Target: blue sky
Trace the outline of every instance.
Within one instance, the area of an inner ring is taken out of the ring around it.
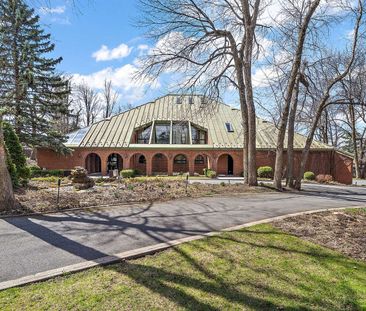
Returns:
[[[121,94],[120,100],[121,104],[129,103],[140,104],[170,92],[165,82],[167,78],[161,80],[161,84],[150,87],[148,83],[141,87],[134,84],[130,79],[136,67],[135,62],[140,53],[144,52],[153,43],[146,40],[143,35],[144,30],[133,26],[138,16],[137,0],[109,0],[77,1],[78,6],[75,10],[70,0],[65,1],[53,0],[49,6],[37,9],[37,13],[41,16],[42,23],[51,35],[56,45],[55,56],[63,56],[63,61],[59,67],[61,72],[74,76],[76,82],[84,80],[93,87],[100,88],[105,77],[113,79],[114,86]],[[336,47],[347,35],[353,26],[345,21],[332,30],[330,45]],[[235,105],[235,100],[229,95],[230,103]]]
[[[138,17],[137,4],[136,0],[80,1],[76,9],[67,1],[59,1],[55,0],[48,6],[36,10],[41,17],[41,21],[47,32],[51,33],[53,41],[56,45],[54,56],[63,56],[63,61],[58,68],[63,73],[76,75],[76,81],[84,79],[93,86],[98,87],[102,82],[104,76],[110,77],[116,82],[115,87],[121,94],[120,102],[138,104],[162,95],[168,91],[161,86],[152,88],[145,87],[144,90],[136,86],[130,87],[131,82],[129,77],[135,68],[134,64],[139,54],[146,50],[149,43],[143,35],[143,30],[133,25]]]

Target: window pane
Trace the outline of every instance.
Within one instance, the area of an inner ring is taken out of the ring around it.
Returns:
[[[88,132],[90,127],[86,127],[86,128],[81,129],[76,132],[69,134],[69,139],[67,143],[70,144],[80,144],[84,137],[87,133]]]
[[[144,129],[139,131],[138,134],[137,143],[140,144],[148,144],[149,142],[151,130],[151,126],[148,127]]]
[[[197,128],[193,126],[192,127],[192,143],[195,144],[206,144],[206,132]]]
[[[177,123],[173,124],[173,138],[172,140],[173,144],[189,144],[189,128],[187,123]]]
[[[170,142],[170,124],[156,124],[155,127],[154,139],[154,143],[159,144],[169,144]]]
[[[187,160],[185,156],[183,155],[179,155],[175,157],[174,162],[174,163],[179,164],[186,164],[187,162]]]
[[[225,123],[226,128],[228,132],[234,132],[234,131],[233,127],[231,123],[227,122],[228,123]]]

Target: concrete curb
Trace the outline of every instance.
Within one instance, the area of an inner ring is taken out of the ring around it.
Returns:
[[[235,231],[255,225],[268,223],[292,217],[303,215],[329,211],[343,210],[349,208],[365,208],[366,206],[362,205],[363,206],[353,206],[333,208],[321,209],[294,213],[268,218],[239,225],[223,229],[219,231],[214,231],[199,235],[191,236],[137,249],[119,253],[113,255],[100,258],[90,261],[88,261],[59,268],[46,271],[20,278],[4,282],[0,282],[0,291],[14,287],[21,286],[31,283],[42,281],[55,277],[64,275],[64,274],[77,272],[98,266],[109,265],[124,260],[134,259],[157,253],[180,244],[197,240],[212,236],[216,236],[224,232]]]

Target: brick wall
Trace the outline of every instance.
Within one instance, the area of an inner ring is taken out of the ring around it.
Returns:
[[[202,174],[203,168],[211,168],[219,174],[227,174],[227,155],[230,155],[233,159],[234,176],[240,176],[243,172],[243,166],[242,151],[238,150],[156,150],[149,149],[145,150],[115,149],[98,148],[77,148],[72,155],[66,156],[61,156],[50,150],[46,149],[39,149],[37,153],[39,166],[48,169],[71,169],[77,166],[81,166],[85,167],[88,154],[93,153],[98,154],[101,160],[101,167],[104,175],[107,171],[107,159],[110,154],[115,153],[121,155],[123,162],[123,168],[135,168],[146,174],[151,175],[153,172],[164,173],[171,175],[175,172],[183,172],[188,171],[193,175],[194,171]],[[308,162],[306,166],[306,170],[312,171],[316,174],[329,174],[333,176],[336,181],[348,184],[352,182],[352,159],[333,151],[311,151]],[[257,166],[270,166],[274,169],[275,157],[275,152],[270,150],[258,150],[256,158]],[[187,157],[188,163],[183,165],[173,163],[175,155],[183,154]],[[295,152],[295,174],[298,174],[301,156],[301,151]],[[205,163],[197,165],[193,160],[199,155],[205,156]],[[139,164],[135,158],[142,153],[146,159],[146,164]],[[163,158],[159,159],[153,156],[159,153],[163,154]],[[285,157],[284,174],[286,170],[286,153]]]

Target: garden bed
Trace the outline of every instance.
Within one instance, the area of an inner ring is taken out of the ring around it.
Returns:
[[[262,187],[248,187],[241,184],[207,184],[195,182],[187,185],[186,181],[182,178],[133,178],[122,182],[105,179],[97,180],[96,187],[86,190],[76,191],[72,186],[68,179],[63,179],[60,190],[59,204],[57,204],[57,178],[54,179],[40,178],[31,181],[27,187],[16,191],[16,196],[18,203],[18,208],[13,211],[3,211],[2,214],[13,214],[38,213],[77,208],[124,203],[164,201],[187,197],[198,197],[223,194],[271,192],[273,190]]]
[[[307,240],[327,247],[338,251],[350,257],[357,259],[366,260],[366,208],[360,209],[350,209],[339,211],[332,211],[298,216],[275,222],[274,226],[286,232]]]

